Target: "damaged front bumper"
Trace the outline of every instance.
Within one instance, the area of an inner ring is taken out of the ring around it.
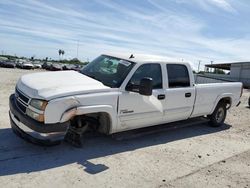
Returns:
[[[53,145],[58,144],[63,140],[69,126],[69,121],[62,123],[51,124],[47,124],[41,123],[31,118],[25,114],[20,110],[16,104],[16,99],[14,94],[10,96],[9,101],[10,110],[9,113],[11,126],[13,131],[19,136],[30,142],[42,145]]]

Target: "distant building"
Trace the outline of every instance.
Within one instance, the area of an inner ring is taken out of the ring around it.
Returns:
[[[228,81],[239,81],[243,83],[244,87],[250,87],[250,62],[234,62],[232,63],[213,64],[209,64],[205,65],[206,68],[210,68],[226,70],[230,72],[229,73],[225,75],[221,74],[213,74],[205,73],[205,75],[206,75],[213,78],[220,79]]]

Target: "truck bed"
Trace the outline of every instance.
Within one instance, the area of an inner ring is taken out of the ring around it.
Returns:
[[[238,104],[240,99],[241,94],[241,90],[242,84],[238,82],[225,82],[223,83],[215,83],[197,84],[195,85],[196,89],[196,97],[194,105],[193,113],[192,113],[191,117],[195,117],[200,116],[206,114],[211,114],[221,98],[229,98],[231,102],[231,105],[234,106]]]

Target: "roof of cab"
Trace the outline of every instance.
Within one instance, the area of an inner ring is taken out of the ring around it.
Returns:
[[[185,64],[188,62],[184,62],[178,61],[176,59],[167,57],[154,55],[136,54],[127,54],[125,53],[121,54],[116,53],[114,54],[106,53],[101,55],[105,55],[118,58],[129,61],[137,63],[170,63]],[[129,57],[134,56],[131,58]]]

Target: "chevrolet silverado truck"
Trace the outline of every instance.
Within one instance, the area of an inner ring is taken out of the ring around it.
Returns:
[[[193,73],[191,67],[188,63],[180,62],[179,63],[154,60],[140,59],[133,56],[129,57],[123,57],[111,55],[101,55],[87,65],[78,72],[74,71],[44,72],[25,75],[21,77],[17,83],[14,94],[10,95],[9,102],[10,109],[9,113],[11,125],[14,132],[20,136],[35,143],[50,144],[57,143],[65,139],[70,140],[76,145],[80,144],[80,139],[83,134],[90,130],[99,132],[107,135],[129,130],[195,118],[196,117],[204,117],[209,119],[212,126],[219,126],[223,124],[226,117],[227,111],[231,106],[235,106],[239,104],[242,93],[242,83],[231,83],[195,84]]]

